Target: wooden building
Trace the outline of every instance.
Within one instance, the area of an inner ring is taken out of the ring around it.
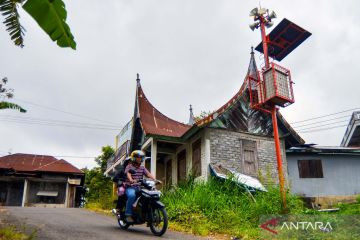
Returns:
[[[79,203],[80,195],[80,191],[76,191],[84,184],[84,173],[63,159],[59,160],[51,156],[27,154],[21,154],[19,153],[0,157],[0,205],[11,206],[34,206],[57,207],[76,207]]]

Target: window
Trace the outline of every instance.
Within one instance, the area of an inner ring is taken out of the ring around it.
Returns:
[[[323,178],[323,175],[322,164],[321,160],[298,160],[298,164],[299,176],[301,178]]]

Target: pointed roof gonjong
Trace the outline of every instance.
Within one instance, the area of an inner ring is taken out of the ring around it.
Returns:
[[[141,125],[145,135],[155,135],[171,137],[181,137],[186,131],[190,129],[191,126],[185,124],[174,120],[164,115],[151,104],[145,95],[140,83],[139,75],[138,74],[137,83],[136,99],[135,112],[135,118],[139,118]]]
[[[240,131],[263,135],[272,136],[273,132],[271,116],[268,114],[250,107],[250,99],[247,85],[248,83],[248,76],[255,78],[259,77],[255,59],[253,49],[252,47],[250,61],[246,77],[240,89],[230,100],[217,110],[210,114],[204,118],[197,121],[196,124],[199,127],[203,127],[208,126],[218,128],[223,128],[235,131]],[[283,117],[278,111],[277,115],[279,127],[286,138],[286,143],[287,147],[295,146],[304,143],[304,141]]]

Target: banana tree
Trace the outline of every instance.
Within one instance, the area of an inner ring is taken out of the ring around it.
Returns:
[[[23,113],[27,112],[26,111],[25,109],[18,105],[14,103],[6,102],[2,101],[4,102],[0,102],[0,110],[7,109],[13,109],[18,110]]]
[[[9,33],[12,40],[17,46],[24,47],[24,42],[25,28],[20,23],[20,16],[18,12],[18,8],[21,7],[28,13],[49,36],[53,41],[57,42],[57,45],[61,47],[70,47],[75,50],[76,48],[76,43],[68,25],[66,24],[67,13],[64,2],[61,0],[0,0],[0,12],[5,18],[4,22],[6,29]]]
[[[18,110],[23,113],[27,112],[26,111],[25,109],[18,105],[17,104],[5,101],[3,100],[13,98],[14,94],[13,93],[14,90],[10,88],[6,88],[5,86],[9,80],[5,77],[0,80],[0,110],[7,109],[13,109]]]

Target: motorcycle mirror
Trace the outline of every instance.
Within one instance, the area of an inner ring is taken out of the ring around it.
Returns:
[[[131,169],[128,171],[132,174],[135,174],[137,172],[135,170]]]
[[[149,160],[151,160],[151,157],[146,157],[145,156],[144,161]]]

